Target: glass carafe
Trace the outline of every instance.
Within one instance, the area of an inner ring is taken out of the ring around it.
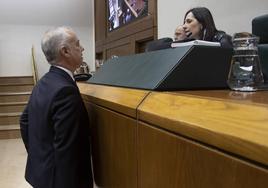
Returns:
[[[258,49],[257,45],[259,40],[259,38],[249,33],[236,33],[233,38],[234,55],[233,55],[230,69],[228,79],[228,83],[229,87],[233,90],[240,91],[256,91],[260,85],[264,83],[262,71],[258,54]]]

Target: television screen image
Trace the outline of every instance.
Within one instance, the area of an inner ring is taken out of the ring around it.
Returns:
[[[132,21],[144,16],[148,14],[148,0],[108,0],[108,15],[109,31],[111,31],[124,25]]]

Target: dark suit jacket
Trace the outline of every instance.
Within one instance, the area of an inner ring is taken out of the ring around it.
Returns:
[[[25,177],[28,182],[34,187],[39,188],[88,188],[92,187],[92,181],[90,159],[89,124],[87,113],[78,89],[75,83],[69,75],[64,71],[56,67],[52,66],[47,74],[44,75],[34,88],[28,103],[21,117],[20,123],[21,127],[21,134],[28,154]]]

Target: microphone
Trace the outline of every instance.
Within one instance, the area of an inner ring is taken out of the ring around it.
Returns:
[[[194,38],[191,38],[192,32],[188,32],[190,33],[186,34],[186,38],[185,38],[182,40],[175,41],[174,43],[180,43],[187,42],[195,40]]]
[[[191,32],[186,35],[188,39],[192,34],[192,32]]]
[[[186,36],[186,38],[182,41],[186,42],[194,40],[194,38],[191,38],[192,34],[192,32],[189,32]]]

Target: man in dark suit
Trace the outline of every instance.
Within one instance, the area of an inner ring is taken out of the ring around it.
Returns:
[[[81,64],[83,60],[82,54],[83,48],[80,44],[76,35],[70,28],[62,27],[45,32],[42,42],[42,49],[48,61],[51,65],[49,72],[42,77],[34,88],[28,103],[20,119],[21,132],[22,138],[28,154],[25,177],[28,182],[35,188],[89,188],[93,187],[93,182],[91,173],[90,154],[89,129],[89,123],[86,110],[72,74]]]

